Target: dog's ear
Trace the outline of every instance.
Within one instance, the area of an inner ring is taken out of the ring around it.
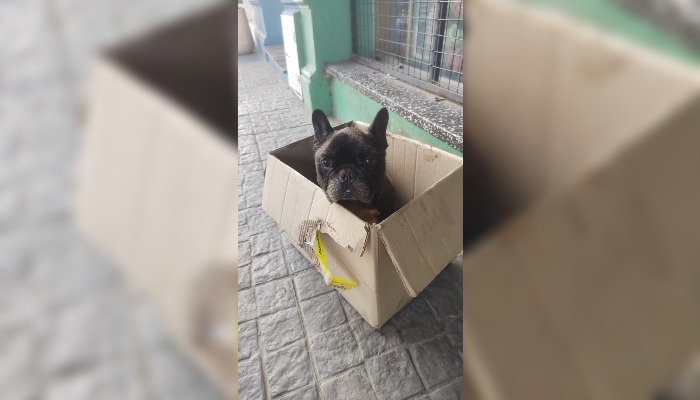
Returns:
[[[386,132],[389,120],[389,116],[388,112],[386,108],[381,108],[376,115],[372,123],[369,127],[368,133],[376,144],[383,147],[385,150],[388,146],[386,136]]]
[[[315,109],[312,114],[312,122],[314,130],[315,135],[314,142],[316,144],[320,144],[334,131],[330,124],[324,112],[319,109]]]

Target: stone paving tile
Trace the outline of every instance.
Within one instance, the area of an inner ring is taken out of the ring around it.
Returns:
[[[271,351],[276,350],[288,344],[304,338],[304,334],[300,318],[296,307],[291,307],[259,318],[258,322],[260,329],[260,335],[262,342],[266,351]]]
[[[296,303],[292,286],[292,282],[290,278],[285,278],[259,285],[254,288],[257,301],[258,316],[270,314],[280,310],[296,306]]]
[[[347,324],[344,324],[336,328],[324,332],[315,336],[311,337],[312,352],[320,377],[324,379],[358,365],[363,362],[362,356],[358,346]]]
[[[419,374],[428,388],[431,388],[449,379],[462,376],[463,372],[462,361],[448,341],[444,341],[444,337],[438,337],[409,348]]]
[[[261,163],[253,163],[245,165],[245,168],[239,169],[239,174],[238,176],[241,187],[245,188],[249,185],[262,185],[264,181],[264,169]],[[248,137],[243,137],[239,142],[239,147],[241,147]],[[255,138],[251,137],[250,138],[251,143],[255,144]]]
[[[319,398],[318,391],[314,385],[311,385],[279,396],[277,399],[284,400],[318,400]]]
[[[238,161],[241,168],[245,168],[244,165],[247,164],[261,161],[257,148],[251,147],[240,147],[239,150],[238,157],[239,157]]]
[[[270,395],[274,397],[289,391],[303,387],[314,383],[314,379],[312,366],[304,340],[300,340],[273,352],[265,354],[265,366],[269,383]]]
[[[251,265],[246,265],[238,268],[238,289],[245,289],[251,286]]]
[[[254,207],[258,207],[262,205],[263,185],[253,186],[248,188],[244,188],[245,192],[245,204],[247,208]]]
[[[238,366],[238,395],[240,400],[254,400],[263,399],[265,391],[264,390],[262,370],[260,357],[257,355],[246,360],[239,361]]]
[[[251,117],[251,125],[253,133],[256,135],[269,132],[283,132],[289,129],[304,126],[311,127],[311,114],[307,112],[303,106],[282,110],[265,112]],[[312,132],[305,136],[310,136]]]
[[[250,237],[250,223],[247,219],[247,212],[239,212],[238,237],[237,239],[238,243],[239,260],[239,265],[245,265],[250,263],[250,245],[249,241]],[[246,219],[242,224],[241,219]]]
[[[277,225],[274,221],[262,208],[257,207],[255,208],[250,208],[244,213],[246,216],[250,230],[251,235],[257,235],[257,234],[277,229]]]
[[[390,352],[368,360],[366,362],[367,371],[379,398],[390,400],[399,400],[408,398],[417,394],[424,390],[421,380],[415,369],[408,352],[406,349],[398,349],[398,350]]]
[[[345,312],[347,320],[349,321],[353,321],[353,320],[358,318],[362,318],[358,311],[354,309],[350,303],[344,298],[341,295],[340,298],[341,304]]]
[[[305,324],[310,335],[312,335],[323,332],[346,322],[345,316],[337,294],[335,290],[334,291],[300,302]]]
[[[281,255],[281,251],[274,251],[274,252],[252,257],[251,270],[253,284],[258,285],[279,278],[283,277],[288,275],[284,260]]]
[[[312,268],[311,263],[302,255],[300,251],[291,244],[291,240],[286,232],[282,232],[281,235],[284,250],[287,263],[292,273],[296,273]]]
[[[430,394],[430,400],[453,400],[464,399],[464,382],[460,379],[444,387],[437,390]]]
[[[253,319],[257,317],[256,303],[254,291],[256,289],[250,288],[252,289],[240,290],[238,293],[238,319],[239,323]]]
[[[396,324],[403,339],[407,343],[413,343],[434,337],[442,332],[442,328],[425,299],[421,295],[413,300],[393,317],[392,321]]]
[[[238,328],[238,359],[241,360],[249,358],[249,357],[258,353],[258,335],[257,324],[255,320],[239,323]]]
[[[455,351],[459,352],[461,357],[463,350],[463,317],[461,314],[460,316],[448,317],[445,322],[445,330],[450,341],[453,344]]]
[[[279,233],[276,229],[272,229],[258,234],[251,235],[250,239],[251,249],[251,255],[256,256],[262,254],[266,254],[275,251],[280,250],[280,240]]]
[[[397,329],[390,320],[378,330],[369,325],[364,319],[360,318],[354,320],[349,323],[353,333],[357,340],[359,346],[365,359],[381,354],[403,343]]]
[[[422,293],[422,297],[430,304],[435,314],[440,320],[451,316],[457,316],[462,315],[462,292],[456,287],[443,270],[436,278]]]
[[[322,382],[321,387],[325,399],[350,400],[360,399],[367,400],[377,400],[378,398],[373,390],[369,379],[367,373],[363,367],[358,367],[348,372]]]
[[[297,141],[313,135],[313,128],[310,122],[308,125],[304,125],[296,127],[287,128],[281,132],[275,137],[277,142],[280,147],[293,143]]]
[[[262,160],[266,160],[269,152],[274,150],[280,147],[274,137],[270,137],[266,138],[262,138],[258,139],[259,159]]]
[[[447,279],[449,279],[461,292],[463,285],[463,276],[462,259],[461,255],[456,258],[456,261],[451,262],[443,271],[443,273]]]
[[[295,275],[294,280],[297,295],[300,300],[304,300],[326,293],[335,291],[335,289],[325,284],[322,274],[317,269],[308,269]]]

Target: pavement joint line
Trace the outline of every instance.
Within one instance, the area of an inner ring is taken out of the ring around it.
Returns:
[[[321,382],[317,367],[315,358],[313,354],[308,331],[304,317],[303,319],[301,304],[295,281],[296,280],[292,279],[292,287],[294,294],[295,301],[297,313],[300,320],[304,336],[304,340],[312,366],[314,378],[314,382],[316,387],[319,400],[325,399],[321,390]]]
[[[255,299],[256,307],[256,311],[254,320],[256,325],[257,332],[256,339],[258,346],[258,351],[260,363],[261,376],[263,380],[263,389],[264,395],[266,399],[271,399],[268,388],[270,387],[264,360],[265,360],[267,353],[262,342],[262,337],[259,333],[261,330],[259,319],[260,315],[258,315],[257,308],[258,300],[255,292],[253,289],[252,294]]]
[[[371,387],[376,397],[377,396],[378,397],[377,393],[379,393],[379,392],[370,376],[370,372],[368,368],[366,361],[368,360],[364,360],[360,367],[364,370],[367,375],[368,380]]]
[[[424,381],[420,374],[412,355],[407,345],[406,349],[410,362],[419,378],[423,387],[423,391],[425,394],[429,390],[427,382]],[[426,342],[429,340],[435,339],[439,337],[440,337],[441,335],[437,335],[430,339],[427,339],[422,342]],[[415,347],[414,348],[419,346],[419,344],[413,344],[412,347]],[[446,337],[446,333],[442,335],[442,336]]]
[[[440,383],[429,389],[425,389],[420,393],[405,400],[411,400],[419,398],[422,396],[429,395],[430,393],[434,393],[456,382],[460,381],[464,381],[464,376],[458,376],[444,381]]]

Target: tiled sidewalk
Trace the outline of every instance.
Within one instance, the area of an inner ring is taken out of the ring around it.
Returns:
[[[263,161],[269,151],[312,134],[311,116],[285,83],[258,53],[238,57],[239,173],[239,284],[238,310],[239,332],[239,399],[462,399],[462,277],[461,256],[454,260],[425,291],[378,331],[373,328],[333,289],[326,286],[321,276],[292,245],[288,235],[279,231],[275,223],[261,208],[263,181]]]

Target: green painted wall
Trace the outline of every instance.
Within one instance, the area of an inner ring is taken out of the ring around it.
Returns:
[[[333,100],[332,107],[332,113],[339,122],[343,123],[351,120],[371,123],[381,106],[381,105],[338,79],[333,79],[331,85],[331,91]],[[390,121],[388,129],[392,132],[411,138],[463,157],[462,153],[436,138],[424,130],[417,127],[405,119],[390,111]]]
[[[341,61],[349,59],[352,53],[352,44],[350,6],[350,0],[305,0],[304,3],[299,3],[300,14],[297,35],[297,45],[302,53],[300,77],[305,106],[310,111],[318,108],[329,114],[332,110],[330,87],[323,75],[323,66],[327,63]]]
[[[700,65],[700,54],[680,40],[658,28],[645,19],[623,8],[612,0],[520,0],[537,6],[558,10],[610,32],[614,33],[676,59],[694,66]]]

